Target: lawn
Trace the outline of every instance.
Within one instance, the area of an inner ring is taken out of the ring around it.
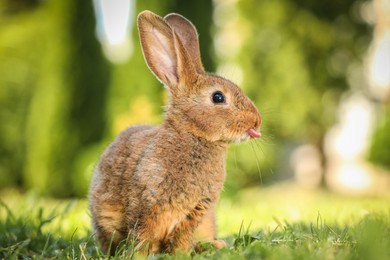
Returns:
[[[222,198],[218,208],[219,236],[227,241],[229,247],[218,251],[206,245],[207,250],[200,254],[191,253],[175,255],[179,259],[350,259],[390,259],[390,197],[345,197],[324,191],[303,190],[293,185],[283,185],[240,191],[235,198]],[[13,191],[2,191],[1,195],[0,214],[0,259],[32,258],[36,259],[56,258],[79,259],[105,258],[98,248],[91,233],[87,202],[83,200],[65,201],[41,198],[31,193],[23,194]],[[124,248],[117,253],[116,258],[145,258],[129,248]],[[171,259],[169,255],[157,255],[148,257],[152,259]]]

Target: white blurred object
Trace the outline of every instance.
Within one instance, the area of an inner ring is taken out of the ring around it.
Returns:
[[[373,41],[369,52],[368,71],[368,76],[370,83],[370,89],[373,95],[378,99],[382,101],[387,101],[390,97],[390,0],[374,0],[373,3],[376,20],[376,22]]]
[[[330,129],[325,139],[325,153],[327,157],[328,164],[326,177],[326,181],[329,187],[341,192],[363,192],[372,187],[372,178],[368,170],[364,159],[371,139],[373,127],[375,120],[375,112],[374,105],[366,98],[359,94],[353,94],[341,102],[341,106],[339,110],[339,123]]]
[[[337,181],[343,184],[346,188],[351,189],[355,189],[362,190],[370,188],[372,184],[372,179],[369,174],[368,169],[361,164],[354,162],[347,162],[340,165],[339,170],[337,177]]]
[[[333,159],[343,160],[344,161],[353,160],[360,157],[364,157],[364,153],[368,147],[371,134],[374,123],[374,117],[375,111],[373,105],[363,96],[359,94],[353,94],[353,95],[342,101],[340,105],[339,114],[339,123],[330,130],[326,138],[327,140],[326,145],[327,155]]]
[[[94,0],[95,9],[97,18],[97,28],[99,39],[101,42],[107,58],[113,62],[118,63],[126,61],[131,55],[133,47],[130,37],[131,31],[133,25],[135,12],[135,0]]]
[[[318,188],[321,184],[323,173],[322,160],[321,153],[316,146],[308,144],[303,145],[295,149],[291,157],[291,161],[290,162],[294,172],[294,176],[296,181],[301,185],[307,188]]]
[[[390,96],[390,28],[389,28],[374,42],[371,51],[369,69],[370,89],[372,93],[377,99],[382,100],[387,100]]]

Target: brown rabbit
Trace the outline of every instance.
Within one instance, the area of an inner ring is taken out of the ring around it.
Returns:
[[[119,243],[127,238],[148,253],[190,251],[196,243],[195,233],[199,234],[200,240],[210,242],[217,248],[225,247],[225,241],[216,240],[215,207],[225,179],[225,161],[228,144],[232,142],[240,142],[259,137],[261,118],[255,106],[235,84],[221,77],[206,73],[201,63],[197,31],[190,21],[177,14],[170,14],[163,18],[149,11],[144,11],[138,15],[138,29],[144,57],[150,69],[169,91],[169,99],[163,123],[159,126],[138,125],[130,127],[120,134],[103,154],[95,170],[91,185],[89,196],[93,225],[98,240],[103,251],[113,254]]]

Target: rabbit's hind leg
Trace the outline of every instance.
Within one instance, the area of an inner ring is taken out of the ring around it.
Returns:
[[[96,238],[101,246],[102,251],[105,253],[110,253],[110,255],[114,255],[117,248],[120,242],[126,238],[126,237],[121,230],[123,230],[123,213],[122,206],[118,204],[112,204],[105,202],[96,203],[96,205],[92,211],[92,218],[94,230],[96,234]]]

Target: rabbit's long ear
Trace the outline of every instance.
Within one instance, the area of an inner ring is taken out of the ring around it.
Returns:
[[[181,41],[187,50],[192,60],[197,71],[200,73],[204,72],[204,69],[201,60],[199,45],[198,35],[197,31],[195,27],[189,20],[184,17],[180,15],[175,13],[171,13],[164,17],[164,20],[168,22],[168,23],[175,31],[179,37]]]
[[[184,45],[175,31],[163,18],[149,11],[144,11],[138,15],[138,27],[141,44],[145,60],[151,70],[161,82],[170,88],[171,92],[175,92],[181,81],[192,80],[196,75],[196,69]]]

